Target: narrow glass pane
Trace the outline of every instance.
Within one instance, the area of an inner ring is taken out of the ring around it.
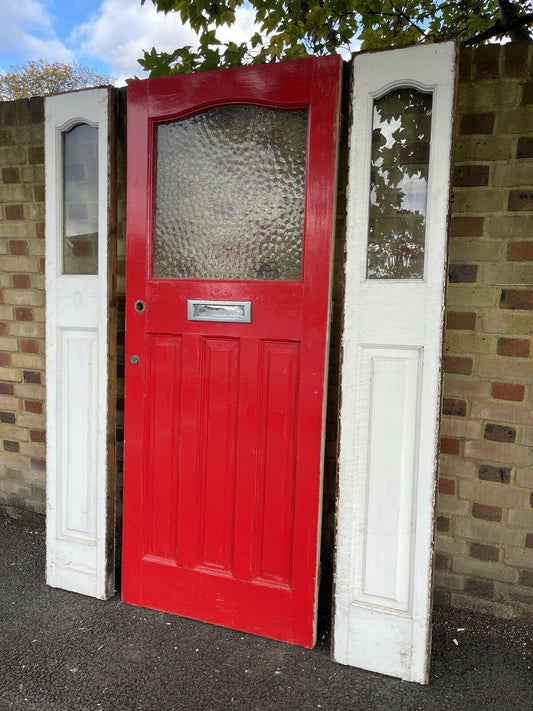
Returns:
[[[429,158],[432,100],[432,95],[406,88],[392,91],[374,102],[374,108],[371,165],[369,232],[367,262],[367,278],[408,279],[422,279],[424,275],[424,265],[427,187]]]
[[[172,123],[157,126],[157,160],[153,276],[167,278],[245,280],[300,280],[301,274],[307,132],[307,110],[290,111],[247,105],[235,105],[216,108]]]
[[[98,128],[85,124],[78,124],[63,135],[63,274],[98,274]]]

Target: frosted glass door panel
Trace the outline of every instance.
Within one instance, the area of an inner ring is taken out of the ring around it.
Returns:
[[[63,274],[84,274],[97,275],[98,268],[98,128],[87,124],[78,124],[63,134],[63,171],[64,191],[63,234]]]
[[[234,105],[215,108],[178,121],[157,125],[156,207],[155,214],[153,277],[160,278],[247,280],[301,280],[307,132],[307,110],[284,110],[248,105]]]
[[[432,95],[407,88],[402,88],[389,93],[374,102],[372,138],[369,228],[367,263],[367,278],[408,279],[423,279],[424,273],[426,214],[431,118]]]

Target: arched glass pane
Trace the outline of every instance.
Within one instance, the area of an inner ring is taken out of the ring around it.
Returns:
[[[424,265],[427,191],[432,103],[432,95],[407,88],[402,88],[391,92],[375,101],[374,107],[371,164],[369,227],[367,262],[367,278],[410,279],[422,279],[424,275]]]
[[[157,125],[156,197],[153,268],[153,277],[195,279],[300,280],[301,274],[307,133],[307,110],[282,110],[249,105],[236,105],[215,108],[175,122]]]
[[[63,134],[63,274],[98,274],[98,128],[85,124],[79,124]]]

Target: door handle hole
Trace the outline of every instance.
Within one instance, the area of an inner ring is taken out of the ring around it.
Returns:
[[[134,305],[135,310],[139,313],[143,312],[144,311],[146,307],[145,302],[141,300],[137,300]]]

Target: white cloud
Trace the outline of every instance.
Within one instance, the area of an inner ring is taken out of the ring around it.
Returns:
[[[0,0],[2,4],[2,19],[0,23],[0,52],[15,57],[20,56],[20,63],[33,59],[43,58],[48,61],[81,62],[90,66],[96,66],[101,73],[106,73],[120,81],[135,75],[145,76],[137,61],[144,51],[154,47],[159,51],[171,51],[180,46],[188,45],[197,46],[197,37],[188,25],[183,25],[176,13],[158,13],[150,0],[141,6],[140,0],[93,0],[86,5],[86,17],[75,26],[68,38],[60,37],[54,28],[53,8],[59,13],[61,4],[60,0]],[[221,27],[217,33],[222,42],[234,41],[238,43],[248,40],[258,29],[254,24],[254,12],[248,5],[237,8],[237,18],[233,27]],[[83,7],[83,3],[77,1],[71,9]]]
[[[150,50],[154,45],[158,51],[170,51],[181,45],[195,45],[196,37],[190,28],[182,25],[177,15],[158,13],[152,3],[147,2],[142,7],[139,0],[103,0],[98,12],[87,21],[76,27],[68,41],[78,46],[78,51],[83,57],[96,58],[109,64],[111,75],[120,80],[136,75],[143,76],[143,72],[137,60],[142,54],[143,50]]]
[[[153,46],[159,51],[171,51],[183,45],[197,46],[197,37],[188,25],[183,25],[176,13],[157,13],[154,5],[148,1],[142,7],[139,0],[103,0],[98,12],[87,21],[77,26],[68,41],[77,46],[79,52],[88,63],[95,58],[110,65],[110,75],[120,80],[134,76],[145,76],[137,60],[142,55],[143,49],[149,51]],[[257,29],[253,24],[254,14],[250,8],[244,6],[237,9],[237,20],[233,27],[224,27],[219,30],[219,39],[224,42],[232,40],[238,43],[248,40]]]
[[[73,62],[74,54],[59,38],[53,28],[52,19],[46,8],[46,2],[39,0],[14,0],[3,3],[0,25],[0,45],[3,52],[17,52],[23,56],[24,60],[44,58],[49,61],[58,61]]]
[[[257,32],[259,32],[259,27],[254,24],[255,12],[250,6],[242,6],[236,9],[236,21],[231,27],[223,26],[218,30],[217,35],[220,40],[225,43],[233,41],[239,44],[248,40]]]

